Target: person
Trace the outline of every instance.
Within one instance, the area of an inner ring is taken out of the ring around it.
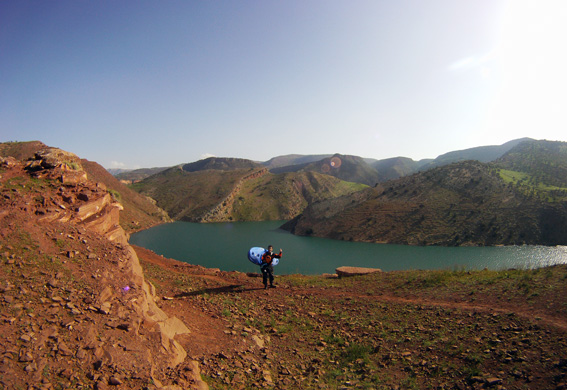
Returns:
[[[275,254],[273,251],[273,246],[269,245],[267,250],[262,256],[262,263],[261,268],[263,279],[264,289],[268,289],[268,279],[270,284],[269,287],[274,288],[276,287],[273,282],[274,280],[273,271],[273,267],[272,263],[274,258],[281,258],[283,253],[281,248],[279,254]]]

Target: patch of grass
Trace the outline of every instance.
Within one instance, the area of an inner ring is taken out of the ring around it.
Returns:
[[[122,195],[118,191],[110,189],[108,189],[108,191],[114,200],[120,203],[122,203]]]
[[[358,362],[369,363],[369,358],[370,352],[372,351],[372,347],[368,345],[359,344],[357,343],[353,343],[346,348],[343,353],[342,357],[346,363]]]
[[[73,170],[80,170],[81,168],[80,164],[76,162],[74,162],[66,161],[65,164],[67,167]]]
[[[523,181],[527,181],[531,176],[526,173],[502,169],[498,170],[499,175],[505,183],[515,183]]]

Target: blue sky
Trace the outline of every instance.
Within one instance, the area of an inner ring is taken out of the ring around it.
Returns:
[[[0,4],[0,141],[39,140],[97,162],[108,168],[168,166],[195,161],[207,156],[238,157],[262,161],[278,155],[341,153],[379,159],[405,155],[416,160],[475,146],[499,144],[521,137],[567,141],[567,55],[564,49],[567,32],[567,2],[562,0],[513,1],[485,0],[419,0],[177,1],[3,0]]]

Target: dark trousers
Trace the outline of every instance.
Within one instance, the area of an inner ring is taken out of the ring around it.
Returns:
[[[261,267],[263,279],[263,283],[265,287],[266,286],[269,278],[270,285],[273,285],[274,278],[273,273],[273,266],[271,265],[265,265]]]

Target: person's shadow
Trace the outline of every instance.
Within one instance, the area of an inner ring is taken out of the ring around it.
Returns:
[[[251,288],[244,288],[243,285],[230,285],[228,286],[224,286],[212,288],[208,288],[195,291],[181,293],[174,296],[175,298],[179,298],[195,296],[204,295],[206,294],[211,295],[231,293],[240,293],[248,291],[261,290],[265,287]]]

